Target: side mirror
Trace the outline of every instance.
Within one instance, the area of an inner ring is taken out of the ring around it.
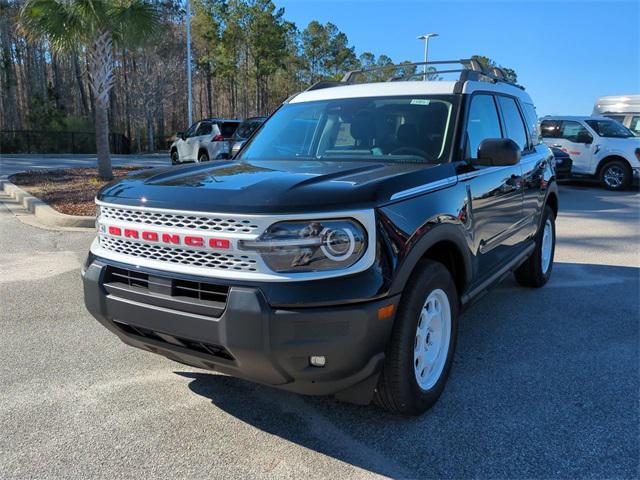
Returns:
[[[581,131],[577,134],[576,139],[576,143],[589,144],[593,143],[593,139],[592,137],[588,132],[584,131]]]
[[[477,155],[477,159],[473,159],[473,164],[484,166],[506,166],[515,165],[520,161],[521,153],[520,147],[511,139],[485,139],[479,144]]]

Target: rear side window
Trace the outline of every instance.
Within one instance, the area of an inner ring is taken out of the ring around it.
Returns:
[[[531,142],[533,146],[540,144],[540,132],[538,128],[538,121],[537,114],[535,108],[532,104],[525,103],[521,103]]]
[[[195,136],[211,135],[213,128],[212,124],[201,122],[196,132]]]
[[[467,141],[466,158],[476,158],[479,145],[484,140],[490,138],[501,138],[502,134],[495,102],[493,96],[480,94],[472,96],[467,125]]]
[[[497,96],[501,108],[506,129],[506,136],[517,143],[521,150],[526,150],[528,146],[527,141],[527,137],[524,124],[515,100],[509,97]]]
[[[543,120],[540,127],[541,133],[542,138],[560,138],[561,125],[561,121],[551,120]]]

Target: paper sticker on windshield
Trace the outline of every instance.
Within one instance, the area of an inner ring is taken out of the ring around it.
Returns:
[[[425,99],[412,99],[410,103],[413,105],[429,105],[430,101],[431,100]]]

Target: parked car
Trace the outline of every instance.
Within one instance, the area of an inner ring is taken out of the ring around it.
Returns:
[[[640,95],[621,95],[619,96],[606,96],[600,97],[596,100],[593,111],[593,116],[604,116],[615,120],[622,124],[631,130],[636,136],[640,136]]]
[[[640,138],[634,136],[631,131],[619,123],[609,118],[591,116],[548,116],[543,118],[540,125],[541,135],[544,142],[550,146],[557,147],[570,155],[572,160],[572,176],[583,176],[597,178],[605,188],[612,190],[621,190],[628,187],[634,178],[640,177],[640,161],[636,158],[635,151],[640,145]]]
[[[177,164],[185,162],[201,162],[226,158],[230,155],[230,148],[231,138],[240,124],[240,120],[210,119],[205,119],[194,123],[185,133],[179,132],[177,138],[170,147],[170,152],[172,164]]]
[[[242,122],[235,132],[232,138],[233,142],[234,142],[230,154],[231,158],[235,157],[239,151],[246,142],[262,124],[263,124],[267,117],[251,117]]]
[[[571,177],[572,161],[570,155],[560,149],[556,147],[551,147],[551,150],[554,157],[554,164],[556,176],[557,179],[566,179]]]
[[[97,234],[82,272],[86,307],[98,321],[127,344],[184,363],[302,394],[333,396],[364,405],[372,400],[392,411],[418,415],[431,407],[442,393],[452,365],[461,311],[510,273],[525,287],[543,287],[552,274],[558,197],[550,149],[539,141],[534,103],[523,89],[506,81],[499,70],[486,71],[476,60],[463,60],[458,81],[414,81],[410,71],[403,81],[357,84],[354,79],[362,72],[349,72],[342,81],[320,83],[288,99],[259,130],[234,161],[175,169],[146,170],[107,186],[98,193]]]

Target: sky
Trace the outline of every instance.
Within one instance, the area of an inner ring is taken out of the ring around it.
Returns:
[[[640,0],[570,1],[541,0],[457,1],[331,0],[274,0],[275,5],[285,8],[285,18],[296,23],[301,30],[312,20],[335,23],[347,35],[357,54],[368,50],[377,55],[387,53],[396,63],[403,60],[422,61],[424,44],[415,37],[420,34],[436,32],[440,35],[429,42],[429,60],[467,58],[474,54],[485,55],[517,71],[519,82],[533,98],[539,115],[590,115],[596,98],[603,95],[640,94]]]

